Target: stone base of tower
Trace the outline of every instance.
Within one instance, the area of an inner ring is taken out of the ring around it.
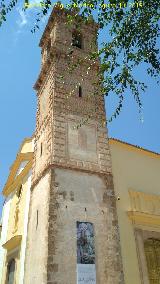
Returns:
[[[32,194],[28,232],[28,239],[25,272],[25,284],[38,284],[42,283],[53,284],[80,284],[77,279],[78,268],[77,259],[77,222],[88,222],[93,224],[94,230],[95,260],[95,264],[96,282],[89,282],[87,283],[106,284],[115,284],[124,283],[123,276],[120,249],[119,237],[115,201],[112,178],[112,174],[100,175],[82,171],[59,168],[51,168],[33,189]]]
[[[31,193],[31,197],[29,214],[28,225],[27,241],[26,252],[25,264],[24,283],[27,284],[41,284],[47,283],[47,272],[48,250],[48,226],[49,206],[50,198],[49,200],[50,193],[51,175],[51,171],[48,171],[41,179],[34,188]]]

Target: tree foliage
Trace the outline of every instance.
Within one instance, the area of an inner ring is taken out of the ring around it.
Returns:
[[[143,82],[143,78],[137,79],[134,73],[136,69],[139,65],[143,64],[144,68],[150,76],[155,78],[157,83],[159,82],[160,67],[158,41],[158,38],[160,30],[159,22],[160,8],[160,0],[154,0],[134,1],[128,0],[110,0],[106,1],[102,0],[91,0],[87,1],[81,0],[71,0],[67,8],[72,9],[76,7],[80,8],[79,13],[84,19],[88,20],[92,17],[96,20],[99,25],[99,33],[104,31],[106,35],[105,41],[99,46],[99,50],[90,55],[92,59],[101,58],[101,64],[99,72],[103,89],[103,94],[107,95],[113,93],[119,98],[119,102],[118,106],[110,120],[111,120],[119,114],[122,107],[126,89],[130,89],[138,105],[140,111],[141,111],[142,105],[140,97],[141,91],[145,91],[146,87]],[[5,0],[1,0],[0,20],[0,24],[6,20],[6,15],[16,4],[18,0],[13,0],[7,5],[5,4]],[[39,27],[39,23],[42,16],[47,14],[52,4],[50,0],[43,0],[41,10],[37,15],[37,22],[33,30],[34,31]],[[24,4],[27,10],[29,2],[25,0]]]

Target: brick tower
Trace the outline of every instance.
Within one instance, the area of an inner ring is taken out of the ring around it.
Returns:
[[[86,23],[79,17],[70,24],[66,23],[67,15],[66,10],[55,7],[52,12],[40,42],[40,46],[42,50],[42,62],[40,74],[35,85],[38,101],[35,140],[35,146],[32,183],[32,189],[28,229],[24,284],[85,284],[115,284],[124,283],[123,277],[116,209],[116,200],[114,194],[110,154],[106,128],[104,124],[105,118],[104,98],[100,96],[94,96],[95,89],[99,88],[95,83],[97,79],[98,61],[89,60],[88,53],[96,48],[97,25],[92,21]],[[71,72],[71,67],[78,62],[80,63]],[[88,120],[79,127],[82,120]]]

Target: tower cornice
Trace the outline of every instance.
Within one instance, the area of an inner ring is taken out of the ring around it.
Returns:
[[[94,169],[89,169],[81,168],[81,169],[77,166],[69,166],[64,164],[62,165],[58,163],[52,163],[52,164],[45,165],[47,166],[42,170],[44,171],[40,172],[36,179],[36,180],[33,181],[31,186],[31,190],[33,190],[35,187],[46,173],[47,172],[51,170],[58,169],[63,169],[73,171],[84,173],[87,173],[91,175],[96,175],[102,177],[112,176],[111,169],[108,169],[108,171],[102,171]]]

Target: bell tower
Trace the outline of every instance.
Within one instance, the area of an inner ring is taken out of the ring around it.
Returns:
[[[24,284],[81,284],[85,283],[106,284],[115,284],[124,283],[123,276],[116,208],[116,201],[114,193],[110,155],[105,118],[104,98],[101,94],[101,89],[98,83],[97,74],[99,66],[99,61],[90,58],[90,52],[97,49],[96,37],[97,33],[97,24],[91,20],[87,23],[78,15],[72,23],[67,22],[68,11],[57,6],[53,10],[40,42],[42,53],[42,61],[40,73],[35,86],[37,93],[37,111],[34,159],[32,179],[32,189],[28,229],[28,236],[26,252],[25,275]]]

